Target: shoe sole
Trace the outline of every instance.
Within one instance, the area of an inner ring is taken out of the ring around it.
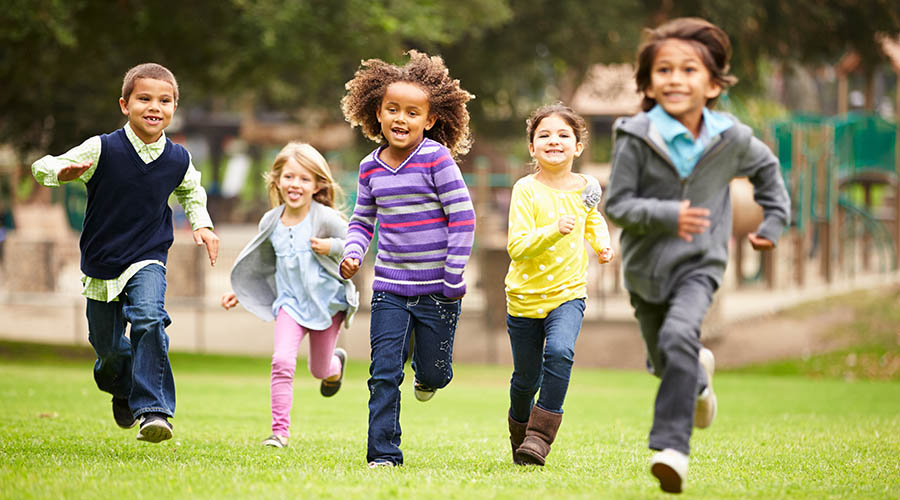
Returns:
[[[660,487],[664,492],[671,493],[682,493],[682,479],[674,469],[668,465],[663,463],[656,463],[651,466],[651,473],[660,481]]]
[[[341,348],[338,348],[334,350],[336,356],[338,356],[341,361],[341,367],[340,378],[335,381],[327,381],[323,379],[320,385],[320,394],[324,397],[332,397],[340,390],[344,376],[347,355],[345,350]],[[337,352],[340,351],[340,356]]]
[[[153,443],[158,443],[172,438],[172,430],[163,424],[153,424],[151,423],[141,428],[137,437],[137,440]]]
[[[529,451],[516,451],[514,462],[515,461],[517,465],[522,465],[545,466],[545,459],[536,454],[533,454]]]
[[[707,384],[710,392],[709,396],[709,400],[705,402],[704,406],[711,409],[711,414],[708,419],[699,418],[706,412],[699,412],[695,411],[694,427],[701,429],[708,428],[713,422],[716,416],[717,410],[717,402],[712,383],[713,375],[715,371],[715,358],[710,350],[709,355],[707,359],[707,363],[699,362],[707,372]],[[701,352],[709,350],[703,348]]]

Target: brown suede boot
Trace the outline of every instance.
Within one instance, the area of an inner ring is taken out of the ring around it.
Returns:
[[[543,466],[547,455],[549,454],[551,445],[554,441],[563,415],[544,410],[535,405],[532,409],[529,421],[526,430],[526,436],[522,444],[515,452],[516,459],[524,463]]]
[[[526,435],[527,422],[519,422],[510,415],[508,415],[508,422],[512,452],[513,462],[518,465],[523,465],[525,463],[516,458],[516,451],[522,443]]]

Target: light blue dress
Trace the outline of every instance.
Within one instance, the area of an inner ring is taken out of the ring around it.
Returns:
[[[279,220],[271,235],[270,240],[275,252],[276,267],[275,274],[277,297],[272,306],[272,312],[276,317],[279,309],[283,309],[300,325],[310,330],[325,330],[331,326],[335,313],[349,309],[344,284],[332,277],[316,259],[310,243],[312,232],[310,218],[308,217],[294,226],[286,226]]]

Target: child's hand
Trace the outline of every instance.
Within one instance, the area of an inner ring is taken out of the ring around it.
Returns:
[[[571,233],[574,229],[576,221],[575,215],[564,215],[559,218],[558,223],[558,228],[560,233],[564,235]]]
[[[226,292],[221,299],[221,303],[222,307],[226,310],[236,306],[239,302],[236,296],[233,292]]]
[[[615,252],[612,247],[607,247],[602,250],[599,255],[599,260],[600,264],[610,263],[615,257]]]
[[[193,232],[193,237],[197,246],[206,245],[211,266],[215,265],[217,258],[219,242],[219,237],[209,229],[204,227],[198,229]]]
[[[360,263],[359,259],[348,258],[343,260],[340,267],[340,272],[342,277],[346,279],[350,279],[355,275],[359,268]]]
[[[749,233],[747,236],[752,246],[755,250],[760,251],[770,250],[774,248],[775,244],[771,241],[765,238],[759,236],[755,233]]]
[[[314,252],[321,255],[326,255],[329,253],[331,245],[331,238],[320,238],[310,237],[310,244]]]
[[[58,172],[57,177],[58,181],[63,182],[71,181],[77,179],[93,165],[93,161],[86,161],[78,164],[72,164],[63,168]]]
[[[710,214],[709,210],[705,208],[691,208],[689,200],[683,200],[681,206],[678,219],[678,236],[688,242],[692,242],[692,234],[699,234],[704,232],[709,227],[710,223],[708,218]]]

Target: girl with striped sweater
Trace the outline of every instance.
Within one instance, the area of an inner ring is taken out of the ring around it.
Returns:
[[[340,269],[343,278],[351,278],[357,271],[378,226],[379,230],[372,297],[370,333],[371,355],[367,461],[370,467],[402,465],[399,387],[404,377],[403,367],[411,352],[415,397],[426,402],[452,379],[452,347],[462,299],[466,289],[463,273],[473,246],[475,215],[470,196],[454,157],[467,152],[471,144],[466,103],[472,96],[451,79],[442,59],[410,50],[410,62],[400,67],[375,59],[365,61],[349,83],[341,106],[347,120],[380,145],[360,162],[357,203],[349,225]]]

